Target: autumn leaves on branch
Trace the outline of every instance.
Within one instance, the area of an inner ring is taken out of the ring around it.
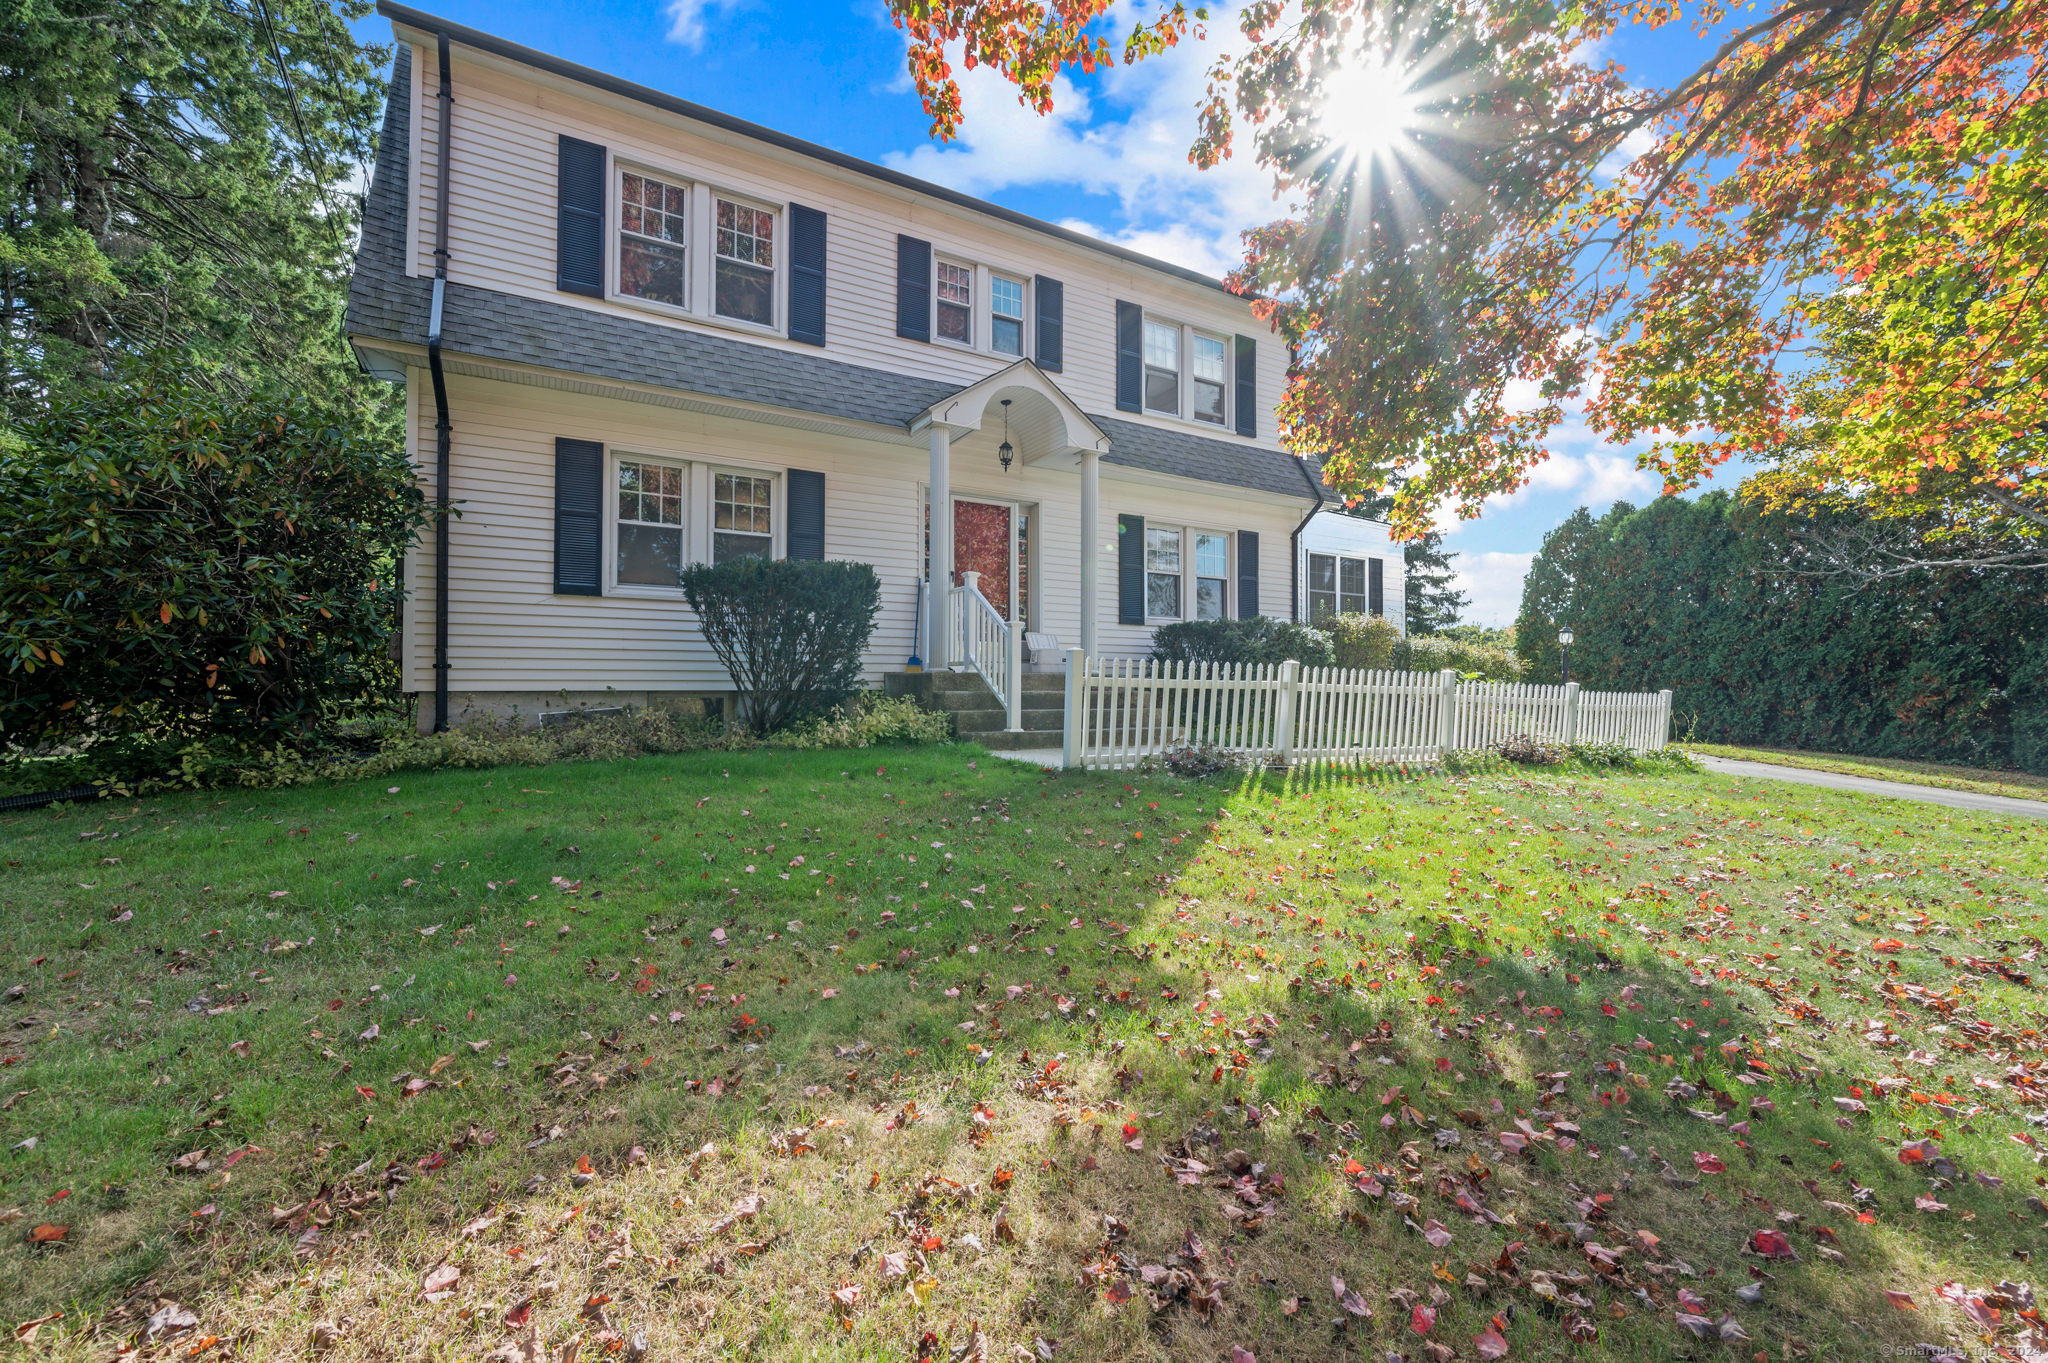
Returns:
[[[1309,1],[1292,9],[1264,0],[1239,10],[1232,44],[1215,52],[1190,158],[1206,167],[1230,155],[1241,131],[1277,180],[1287,215],[1247,234],[1247,259],[1231,277],[1300,355],[1280,416],[1295,447],[1321,453],[1330,482],[1351,494],[1393,486],[1396,533],[1419,534],[1443,505],[1475,517],[1484,498],[1522,487],[1571,408],[1682,491],[1738,458],[1765,464],[1745,490],[1774,510],[1892,518],[1911,527],[1912,559],[2034,564],[2048,519],[2048,461],[2042,454],[2044,203],[2042,79],[2048,2],[2020,0],[1966,7],[1925,0],[1846,0],[1732,15],[1725,5],[1603,4],[1549,10],[1491,0]],[[1091,34],[1107,5],[891,1],[937,136],[956,136],[963,116],[946,50],[995,67],[1043,114],[1060,71],[1109,63],[1109,42]],[[1686,22],[1698,29],[1706,60],[1669,90],[1647,89],[1598,53],[1609,38]],[[1126,63],[1200,36],[1207,11],[1175,7],[1125,40]],[[1392,115],[1346,127],[1363,82]]]

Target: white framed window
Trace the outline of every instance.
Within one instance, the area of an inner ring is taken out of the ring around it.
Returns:
[[[1192,335],[1191,357],[1192,383],[1191,402],[1192,414],[1196,420],[1221,426],[1226,423],[1226,349],[1224,340],[1197,333]]]
[[[1147,411],[1179,414],[1180,360],[1181,329],[1176,325],[1154,321],[1148,318],[1143,323],[1144,406]]]
[[[994,352],[1021,357],[1024,353],[1025,286],[1022,281],[1000,275],[992,275],[990,282],[990,304],[991,324],[990,347]]]
[[[1151,619],[1174,620],[1182,619],[1182,531],[1148,526],[1145,530],[1145,585],[1146,615]]]
[[[716,199],[714,309],[717,315],[766,327],[776,325],[776,212],[721,196]]]
[[[775,478],[761,474],[721,471],[713,474],[712,505],[712,562],[720,563],[748,555],[772,557],[774,550],[773,511],[775,495]]]
[[[687,516],[689,473],[687,465],[624,454],[615,460],[612,577],[617,585],[676,589],[687,555]]]
[[[1345,556],[1311,553],[1308,557],[1308,593],[1310,619],[1335,614],[1382,614],[1384,609],[1382,560]]]
[[[1194,618],[1199,619],[1228,619],[1229,536],[1215,532],[1196,532],[1193,536],[1194,584]]]
[[[679,308],[687,307],[687,188],[680,183],[625,169],[620,173],[618,248],[618,293]]]
[[[973,343],[973,285],[974,271],[972,267],[941,260],[936,263],[936,337],[970,347]]]

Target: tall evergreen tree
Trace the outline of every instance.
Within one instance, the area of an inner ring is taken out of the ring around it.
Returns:
[[[1471,601],[1469,594],[1455,588],[1456,572],[1450,562],[1459,554],[1443,549],[1442,531],[1432,530],[1405,544],[1407,630],[1412,635],[1432,635],[1457,624]]]
[[[1562,627],[1583,628],[1586,590],[1597,574],[1600,551],[1611,537],[1614,527],[1636,510],[1627,502],[1617,501],[1606,515],[1597,522],[1588,508],[1577,508],[1561,524],[1546,534],[1525,578],[1521,608],[1515,625],[1516,649],[1531,680],[1547,683],[1560,675],[1561,658],[1557,635]]]
[[[23,0],[0,17],[0,104],[7,126],[0,152],[0,412],[15,422],[112,373],[125,355],[166,351],[193,377],[233,393],[273,384],[365,412],[384,402],[382,388],[358,377],[339,330],[359,210],[347,186],[373,151],[384,51],[356,42],[347,24],[370,10],[361,0]]]

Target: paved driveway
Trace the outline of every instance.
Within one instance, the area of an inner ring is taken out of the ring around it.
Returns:
[[[2048,802],[1955,790],[1696,754],[1696,759],[1709,770],[1725,774],[1767,779],[1948,806],[1955,808],[2048,820]]]

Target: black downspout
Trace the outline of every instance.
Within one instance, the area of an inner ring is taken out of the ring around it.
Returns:
[[[439,89],[438,170],[435,264],[428,337],[428,354],[436,411],[437,463],[435,679],[434,732],[444,732],[448,726],[449,640],[448,627],[450,530],[451,426],[441,354],[447,272],[452,97],[449,37],[438,34]]]
[[[1308,482],[1314,502],[1310,510],[1290,534],[1290,621],[1300,622],[1301,616],[1299,578],[1300,572],[1300,559],[1299,536],[1316,514],[1320,511],[1323,500],[1321,490],[1314,477],[1309,474],[1306,460],[1299,460],[1304,479]]]

